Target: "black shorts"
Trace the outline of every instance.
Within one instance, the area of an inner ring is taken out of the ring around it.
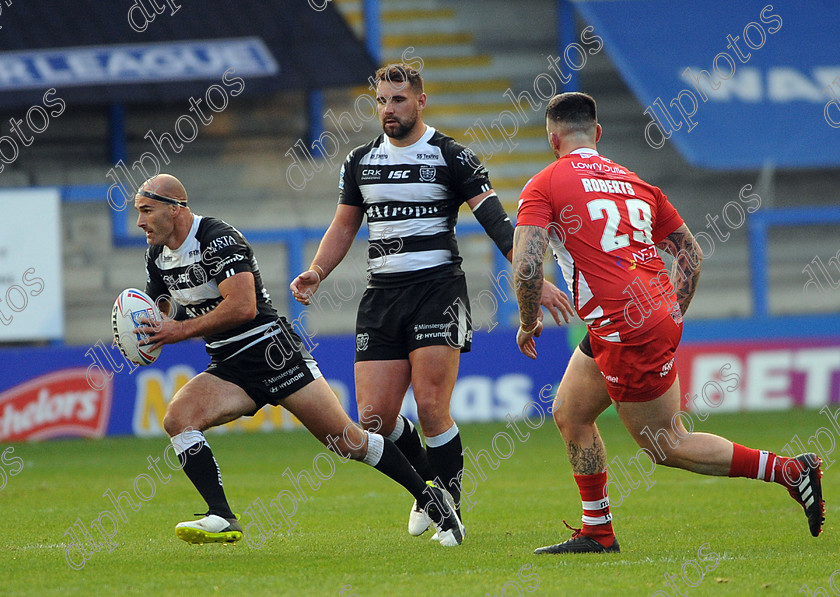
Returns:
[[[224,360],[213,359],[206,372],[241,387],[258,406],[252,414],[267,404],[278,405],[279,401],[298,391],[322,375],[314,359],[305,347],[302,341],[285,320],[279,320],[276,327],[271,330],[272,335],[237,354]]]
[[[367,288],[361,300],[357,314],[355,361],[408,359],[409,353],[418,348],[436,345],[447,345],[469,353],[472,334],[469,301],[465,276],[457,276],[435,279],[399,288]]]
[[[594,358],[593,354],[589,334],[588,330],[579,344],[579,348],[583,354],[591,358]]]

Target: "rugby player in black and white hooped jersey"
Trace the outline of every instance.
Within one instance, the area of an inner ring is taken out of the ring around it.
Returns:
[[[207,429],[254,413],[267,404],[284,406],[320,441],[343,457],[364,461],[405,487],[432,515],[446,546],[460,544],[464,532],[450,498],[437,488],[428,486],[391,441],[374,432],[364,431],[350,420],[301,341],[287,321],[276,313],[262,282],[254,252],[241,233],[224,221],[191,213],[185,188],[174,176],[162,174],[146,181],[136,194],[137,225],[144,230],[149,247],[146,254],[147,292],[153,299],[183,307],[181,317],[165,318],[162,323],[139,328],[150,337],[143,343],[157,347],[195,337],[204,337],[211,360],[207,370],[195,376],[175,394],[168,406],[163,423],[187,476],[207,503],[208,513],[201,519],[179,523],[175,530],[178,537],[191,543],[232,542],[242,538],[242,527],[230,509],[222,484],[220,469],[203,433]]]
[[[292,281],[290,288],[296,300],[307,305],[320,285],[346,255],[366,215],[369,229],[369,279],[357,313],[355,367],[356,394],[359,411],[375,415],[381,431],[400,448],[423,478],[435,481],[450,491],[459,504],[463,463],[462,446],[458,428],[450,413],[450,399],[457,377],[460,353],[470,350],[471,334],[467,288],[454,232],[460,205],[465,201],[490,237],[509,261],[514,229],[492,187],[486,170],[472,151],[423,122],[422,112],[427,102],[420,73],[406,64],[393,64],[380,68],[375,75],[378,110],[384,134],[351,152],[342,166],[339,185],[340,197],[335,217],[321,242],[310,268]],[[568,322],[572,310],[565,294],[548,283],[541,299],[559,325],[562,317]],[[425,450],[415,426],[399,412],[409,384],[413,389],[419,421],[426,440]],[[408,523],[411,535],[423,534],[430,523],[415,503]]]

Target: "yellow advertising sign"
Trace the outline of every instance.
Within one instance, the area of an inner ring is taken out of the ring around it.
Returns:
[[[163,419],[168,405],[174,395],[196,375],[196,371],[191,367],[184,365],[176,365],[165,370],[159,369],[150,369],[137,372],[136,393],[132,426],[135,435],[145,437],[166,435],[163,426]],[[244,417],[213,429],[213,433],[291,430],[303,427],[299,420],[281,407],[261,408],[253,417]],[[348,393],[346,386],[337,380],[328,380],[333,390],[346,408]]]

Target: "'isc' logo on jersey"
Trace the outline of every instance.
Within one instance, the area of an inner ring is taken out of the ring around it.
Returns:
[[[388,179],[409,179],[410,170],[395,170],[388,173]]]

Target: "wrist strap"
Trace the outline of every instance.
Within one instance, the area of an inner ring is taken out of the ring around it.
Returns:
[[[313,270],[314,272],[316,267],[317,269],[316,274],[317,274],[319,278],[319,282],[326,278],[326,275],[322,267],[314,263],[311,267],[312,272]]]
[[[542,322],[538,319],[537,319],[533,326],[530,330],[526,329],[526,324],[520,320],[520,329],[525,333],[530,334],[536,331],[536,330],[541,323]]]

